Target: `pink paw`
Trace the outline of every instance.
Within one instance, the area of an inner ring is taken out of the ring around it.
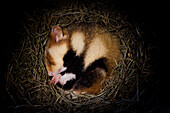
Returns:
[[[56,84],[60,81],[61,77],[61,74],[57,74],[59,75],[54,75],[52,79],[51,80],[51,84],[57,85]]]

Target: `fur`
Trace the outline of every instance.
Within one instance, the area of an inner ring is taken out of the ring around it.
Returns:
[[[119,41],[116,36],[113,35],[109,33],[104,29],[101,27],[97,25],[84,24],[80,23],[63,29],[63,32],[59,32],[53,29],[56,28],[60,30],[62,30],[58,27],[53,27],[52,32],[51,30],[50,38],[46,46],[45,53],[45,64],[48,72],[53,72],[51,73],[59,72],[57,71],[64,67],[68,68],[63,72],[59,74],[63,75],[66,73],[71,73],[76,76],[74,80],[68,79],[66,80],[67,82],[65,86],[69,85],[75,93],[79,94],[84,91],[90,93],[94,94],[98,94],[103,86],[103,83],[105,79],[111,75],[114,75],[113,70],[116,65],[117,62],[119,62],[120,53],[119,46],[120,46]],[[55,41],[56,35],[59,36],[56,42],[56,39]],[[60,35],[63,33],[65,35]],[[71,83],[73,84],[68,84]]]

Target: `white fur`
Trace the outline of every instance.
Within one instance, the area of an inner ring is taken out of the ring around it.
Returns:
[[[86,54],[85,55],[84,64],[85,62],[84,69],[85,69],[92,63],[96,60],[106,56],[107,53],[107,49],[101,39],[101,37],[95,37],[91,42],[89,45],[89,49],[88,47]]]
[[[58,73],[64,72],[67,68],[68,67],[64,67],[60,68]]]
[[[82,55],[80,54],[84,51],[85,45],[85,41],[84,43],[85,38],[84,34],[81,32],[75,32],[74,34],[73,32],[71,39],[72,41],[71,42],[73,50],[76,52],[76,56]]]
[[[61,83],[64,85],[66,82],[71,80],[76,79],[76,75],[72,73],[66,73],[61,77],[60,82]]]

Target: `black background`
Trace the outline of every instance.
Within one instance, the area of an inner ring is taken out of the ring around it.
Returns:
[[[170,99],[168,93],[170,90],[165,77],[169,75],[161,71],[162,64],[160,56],[161,56],[160,47],[160,42],[165,39],[163,28],[168,28],[164,26],[167,25],[165,15],[168,15],[168,9],[164,10],[165,5],[155,1],[148,3],[148,1],[135,1],[117,0],[111,1],[113,0],[108,0],[104,1],[109,7],[114,4],[119,9],[128,15],[130,21],[139,23],[144,21],[145,25],[145,28],[149,35],[152,31],[156,36],[146,39],[146,43],[152,43],[158,47],[158,51],[153,51],[152,56],[154,60],[152,64],[154,69],[154,76],[150,87],[148,87],[146,93],[141,97],[141,101],[137,107],[135,106],[138,112],[155,112],[166,113],[170,112]],[[1,21],[0,55],[0,98],[2,110],[8,111],[9,106],[14,105],[7,94],[5,87],[5,79],[6,81],[5,74],[7,73],[8,65],[12,57],[12,53],[15,49],[19,48],[18,45],[21,39],[18,35],[18,32],[23,24],[23,23],[26,18],[24,15],[24,12],[31,12],[38,8],[57,8],[59,9],[70,2],[66,0],[58,0],[60,1],[54,0],[26,0],[18,1],[14,0],[10,0],[1,2]],[[88,0],[82,2],[93,2]],[[160,82],[155,84],[155,81]]]

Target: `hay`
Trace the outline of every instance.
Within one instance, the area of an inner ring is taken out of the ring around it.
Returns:
[[[109,11],[105,9],[103,4],[98,3],[88,6],[75,4],[70,7],[63,8],[62,10],[38,10],[34,11],[32,15],[27,14],[28,19],[25,23],[24,28],[24,32],[21,34],[23,38],[21,42],[21,46],[20,50],[17,50],[9,66],[9,70],[7,76],[7,81],[6,87],[9,95],[14,102],[16,106],[10,108],[20,111],[24,109],[24,110],[32,112],[68,112],[105,112],[111,110],[116,113],[118,113],[125,110],[135,102],[139,100],[140,94],[141,92],[140,87],[143,83],[145,81],[146,77],[150,73],[148,61],[148,52],[145,48],[144,42],[142,38],[142,34],[139,27],[133,25],[127,21],[125,16],[123,16],[115,9]],[[115,76],[105,82],[105,87],[102,92],[98,95],[93,95],[85,93],[78,96],[69,91],[65,91],[58,87],[51,85],[48,76],[44,63],[44,50],[48,37],[52,25],[58,24],[63,27],[66,27],[77,22],[96,23],[100,24],[107,29],[107,30],[115,35],[117,35],[121,43],[121,47],[122,59],[113,70],[116,72]]]

